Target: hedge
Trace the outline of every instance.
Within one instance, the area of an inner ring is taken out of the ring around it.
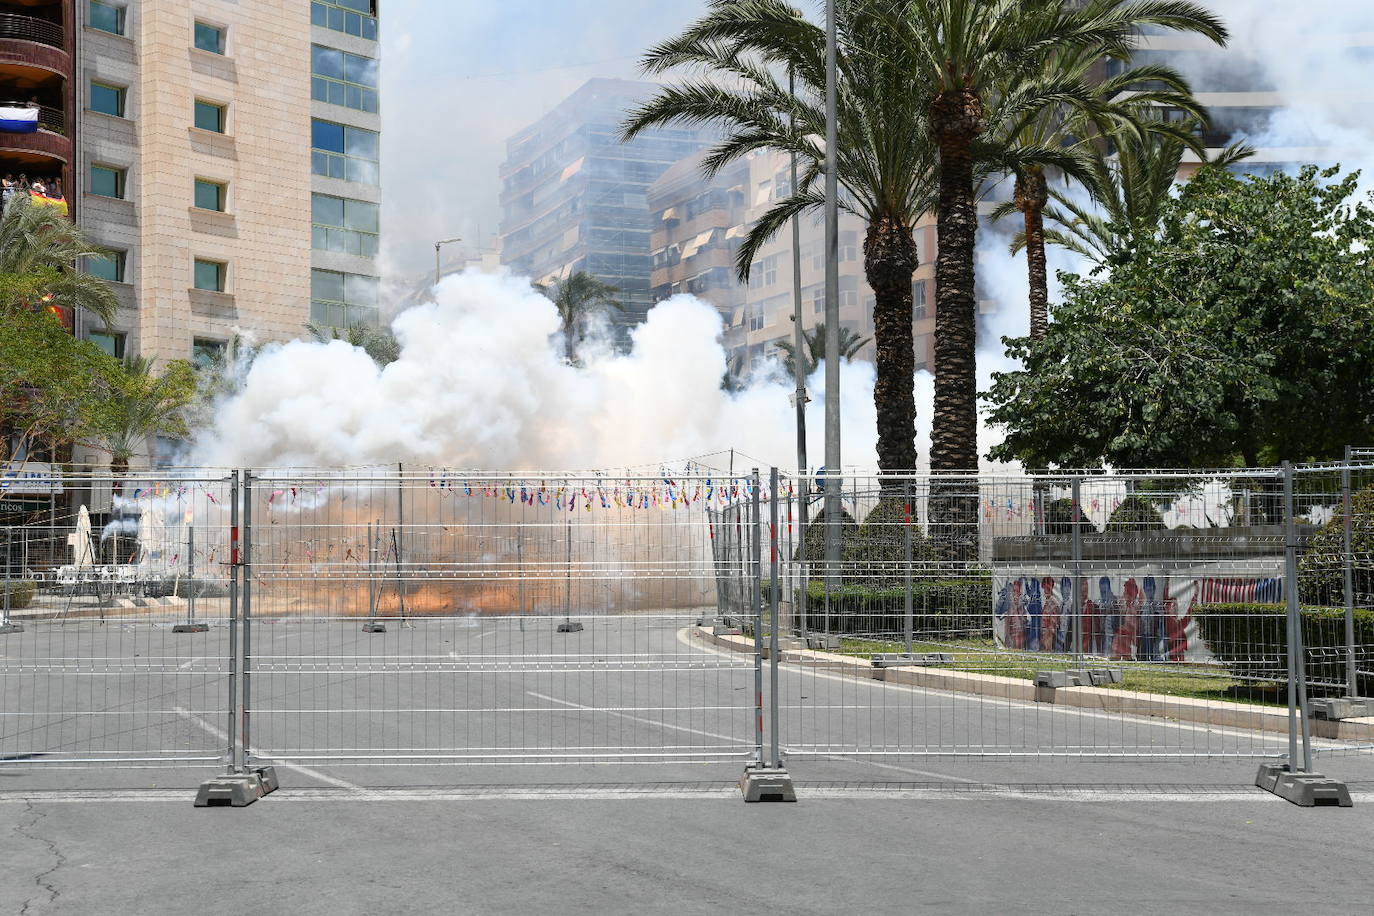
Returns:
[[[1068,496],[1051,501],[1045,508],[1045,526],[1046,534],[1058,536],[1073,534],[1074,515],[1072,499]],[[1077,514],[1081,533],[1096,533],[1096,528],[1079,507]]]
[[[1299,569],[1299,594],[1306,603],[1325,606],[1344,606],[1344,555],[1343,514],[1338,512],[1308,542]],[[1358,559],[1374,555],[1374,488],[1365,488],[1353,493],[1351,504],[1352,552]],[[1370,594],[1374,592],[1374,570],[1368,562],[1356,559],[1353,570],[1353,582],[1357,603],[1366,603]]]
[[[1286,606],[1282,604],[1218,604],[1194,604],[1189,613],[1197,622],[1200,634],[1214,656],[1239,679],[1281,682],[1285,680],[1287,643]],[[1313,693],[1340,692],[1346,678],[1345,657],[1345,616],[1343,610],[1321,607],[1303,606],[1301,612],[1307,679]],[[1374,667],[1374,609],[1356,609],[1354,613],[1355,641],[1358,667],[1366,671]],[[1358,681],[1359,693],[1367,697],[1374,688],[1374,675],[1362,675]],[[1329,686],[1315,686],[1315,681]]]
[[[990,577],[943,580],[915,580],[912,584],[912,604],[915,633],[961,634],[988,630],[991,625],[992,583]],[[830,632],[854,635],[889,636],[903,634],[905,625],[905,589],[847,584],[836,588],[829,593]],[[823,580],[810,580],[806,590],[808,620],[811,629],[820,629],[826,606],[826,589]],[[799,589],[794,595],[794,602],[800,602]]]
[[[27,608],[32,601],[36,590],[36,583],[31,580],[20,579],[0,582],[0,607],[3,607],[3,594],[6,589],[9,593],[9,608],[14,609],[20,609]]]
[[[1165,530],[1167,526],[1160,511],[1149,497],[1141,494],[1131,494],[1113,511],[1105,526],[1105,532],[1133,532]]]
[[[905,563],[906,509],[902,497],[882,498],[860,525],[845,540],[842,553],[845,584],[879,587],[891,586],[894,575],[899,574]],[[937,550],[913,519],[910,527],[913,563],[931,563],[940,560]]]

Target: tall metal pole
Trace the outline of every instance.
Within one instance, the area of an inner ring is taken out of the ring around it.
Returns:
[[[252,484],[253,476],[251,470],[243,470],[242,546],[241,584],[242,634],[243,649],[242,656],[242,678],[243,682],[241,711],[242,731],[242,767],[246,768],[251,765],[252,751],[251,739],[252,601],[252,507],[253,503]]]
[[[756,467],[751,474],[752,493],[749,506],[750,510],[749,526],[752,532],[750,557],[752,594],[751,601],[753,608],[755,710],[756,714],[755,729],[755,761],[759,764],[765,764],[764,747],[764,729],[762,644],[763,610],[761,541],[759,528],[761,523],[760,502],[760,476]]]
[[[398,529],[394,534],[394,548],[397,584],[398,614],[403,627],[405,618],[404,584],[402,569],[402,556],[404,532],[404,482],[403,478],[404,468],[403,462],[398,462],[398,479],[397,484],[398,506]]]
[[[230,478],[229,584],[228,681],[228,699],[227,741],[229,754],[228,769],[230,773],[241,772],[241,761],[237,746],[238,706],[237,688],[238,684],[239,577],[240,573],[239,558],[239,470],[234,470]]]
[[[794,396],[797,431],[797,467],[799,487],[799,520],[804,555],[809,519],[809,481],[806,476],[809,466],[807,453],[805,409],[809,400],[806,387],[804,330],[800,248],[800,217],[794,217],[792,223],[794,331],[794,373],[795,391]],[[802,586],[797,592],[797,613],[803,637],[806,631],[806,607],[809,575],[805,575]],[[796,151],[790,154],[790,178],[793,194],[797,192],[799,179]],[[789,67],[789,95],[795,96],[795,75]],[[795,127],[795,119],[790,115],[789,126]]]
[[[1349,445],[1345,450],[1345,461],[1341,476],[1343,527],[1343,577],[1344,595],[1347,697],[1358,697],[1358,682],[1357,661],[1355,648],[1353,560],[1352,545],[1352,508],[1351,474],[1352,451]]]
[[[770,576],[771,584],[769,600],[770,618],[769,650],[770,664],[770,701],[769,712],[771,720],[770,738],[771,766],[778,769],[782,767],[780,751],[779,698],[779,632],[780,626],[779,537],[778,533],[779,521],[778,505],[779,499],[779,476],[777,468],[773,467],[770,472]]]
[[[913,570],[913,549],[912,534],[913,512],[911,486],[911,480],[903,482],[904,530],[903,534],[904,606],[904,641],[907,654],[912,655],[914,651]]]
[[[1074,656],[1077,663],[1085,653],[1083,615],[1086,603],[1085,599],[1086,585],[1082,578],[1081,478],[1074,477],[1071,484],[1071,538],[1073,585]]]
[[[826,0],[826,123],[825,200],[824,226],[826,255],[825,278],[826,351],[825,394],[825,456],[827,471],[825,483],[825,536],[827,593],[833,588],[840,555],[841,449],[840,430],[839,287],[838,264],[838,181],[836,152],[838,145],[837,108],[838,100],[837,69],[836,0]]]

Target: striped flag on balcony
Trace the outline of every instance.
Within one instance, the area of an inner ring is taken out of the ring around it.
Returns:
[[[39,108],[30,106],[0,106],[0,131],[22,133],[34,132],[38,130],[39,114]]]
[[[69,210],[67,202],[62,197],[53,197],[45,195],[35,191],[30,192],[31,201],[34,206],[46,206],[54,208],[61,215],[67,215]]]

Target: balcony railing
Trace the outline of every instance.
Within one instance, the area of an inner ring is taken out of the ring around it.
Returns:
[[[33,41],[59,48],[64,48],[63,30],[61,25],[40,18],[10,13],[0,13],[0,39],[12,39]]]
[[[39,109],[38,125],[40,129],[66,136],[65,112],[60,108],[40,104]],[[9,106],[21,108],[30,107],[30,103],[24,101],[14,100],[6,101],[4,96],[0,94],[0,106]]]

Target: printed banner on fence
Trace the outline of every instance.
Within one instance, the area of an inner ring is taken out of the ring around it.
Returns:
[[[1071,570],[1062,566],[1031,566],[994,568],[994,636],[999,646],[1025,651],[1074,652],[1079,631],[1077,619],[1081,607],[1082,653],[1122,660],[1149,661],[1205,661],[1211,657],[1190,614],[1194,603],[1279,602],[1283,600],[1282,560],[1275,558],[1252,567],[1248,576],[1227,575],[1234,565],[1223,562],[1170,570],[1144,565],[1131,570],[1095,571],[1085,568],[1075,597]]]

